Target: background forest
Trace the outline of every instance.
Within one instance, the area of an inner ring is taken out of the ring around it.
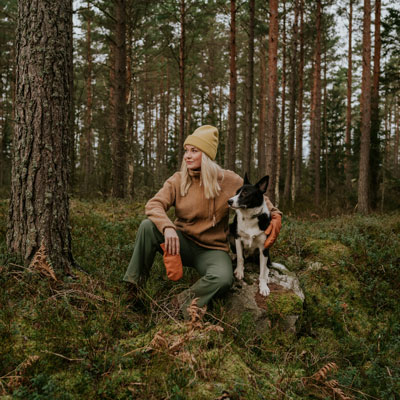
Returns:
[[[73,125],[74,139],[71,143],[71,169],[70,192],[81,198],[124,197],[138,199],[148,198],[179,166],[182,140],[201,124],[213,124],[220,129],[220,146],[217,162],[240,173],[248,170],[254,179],[265,173],[276,176],[268,195],[287,210],[294,205],[302,206],[306,200],[309,209],[336,213],[355,208],[361,195],[359,187],[362,114],[360,107],[363,50],[368,47],[371,77],[370,86],[363,88],[371,98],[370,135],[363,151],[370,169],[367,174],[368,188],[361,196],[368,196],[366,209],[392,209],[398,206],[399,190],[399,56],[400,11],[391,4],[374,4],[369,20],[370,42],[366,43],[362,36],[365,19],[363,3],[354,0],[335,2],[297,0],[271,3],[278,13],[272,13],[264,1],[181,1],[104,1],[74,2],[74,78]],[[6,197],[10,186],[15,70],[15,31],[17,15],[17,1],[5,0],[1,9],[0,66],[0,186],[2,195]]]
[[[286,399],[399,400],[400,387],[400,168],[399,164],[400,118],[400,7],[394,2],[343,0],[238,1],[201,0],[85,0],[2,0],[0,7],[0,399],[65,399],[282,400]],[[269,321],[258,331],[253,315],[240,309],[238,320],[231,317],[228,296],[213,301],[207,311],[192,307],[193,317],[189,324],[175,318],[171,299],[199,279],[195,271],[186,267],[179,283],[167,279],[161,256],[157,255],[150,277],[137,294],[121,283],[134,247],[136,232],[144,217],[144,203],[179,166],[184,138],[202,123],[219,127],[220,145],[217,160],[224,167],[250,175],[252,180],[270,174],[269,196],[283,212],[283,225],[278,239],[271,250],[273,260],[284,264],[297,277],[305,297],[304,303],[286,301],[290,296],[262,298]],[[282,321],[294,314],[299,317],[293,330],[287,330]]]

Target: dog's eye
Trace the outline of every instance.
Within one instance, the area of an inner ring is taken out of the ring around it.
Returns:
[[[243,190],[242,193],[244,195],[248,194],[247,193],[247,190]]]

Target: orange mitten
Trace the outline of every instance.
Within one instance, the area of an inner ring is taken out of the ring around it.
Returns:
[[[265,232],[267,236],[267,238],[264,244],[264,248],[268,248],[271,247],[276,240],[279,234],[282,224],[281,220],[283,219],[279,213],[275,213],[271,215],[271,221],[268,227]]]
[[[163,255],[163,259],[167,274],[168,278],[171,280],[176,281],[182,278],[183,274],[182,260],[179,254],[173,255],[167,253],[165,247],[165,243],[163,243],[160,245],[164,253]]]

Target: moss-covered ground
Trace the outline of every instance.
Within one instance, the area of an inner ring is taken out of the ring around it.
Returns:
[[[132,253],[136,231],[143,217],[143,204],[116,202],[83,202],[74,200],[71,205],[71,223],[74,255],[81,268],[74,270],[74,276],[55,282],[23,266],[21,261],[7,253],[5,244],[7,201],[0,202],[0,399],[219,399],[399,399],[400,387],[400,213],[364,217],[355,215],[316,220],[285,218],[279,240],[271,251],[273,258],[298,274],[306,298],[296,334],[282,332],[276,317],[263,334],[256,334],[250,317],[246,313],[236,325],[227,323],[224,299],[218,299],[203,318],[202,325],[195,333],[188,333],[191,327],[173,319],[168,311],[171,297],[197,279],[195,272],[187,269],[179,284],[167,280],[160,257],[156,258],[153,270],[139,299],[132,299],[129,289],[122,284],[122,278]],[[216,324],[224,329],[208,329]]]

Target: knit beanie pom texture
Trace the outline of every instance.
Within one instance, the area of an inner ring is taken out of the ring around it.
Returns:
[[[193,134],[188,136],[185,141],[183,145],[191,145],[197,148],[206,154],[210,159],[215,160],[216,155],[218,146],[219,136],[218,130],[216,127],[209,125],[205,125],[196,129]]]

